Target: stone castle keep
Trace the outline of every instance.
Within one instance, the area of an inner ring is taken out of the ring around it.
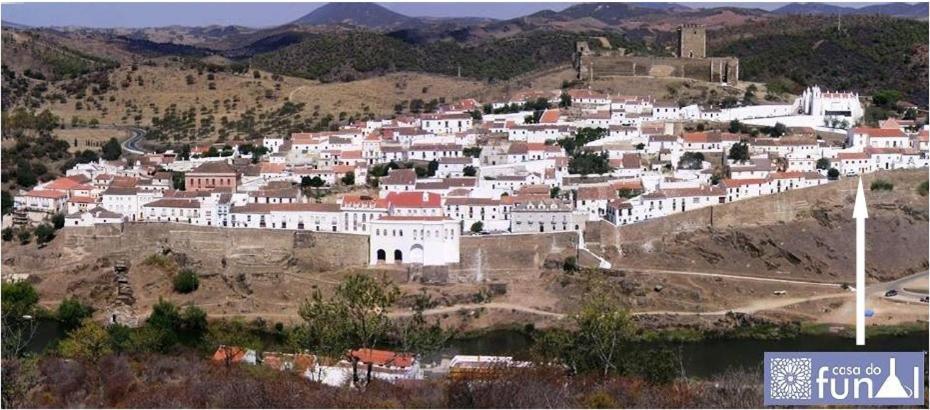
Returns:
[[[678,32],[677,57],[626,56],[623,49],[594,52],[585,41],[577,43],[573,62],[579,80],[589,81],[606,78],[628,76],[677,77],[694,79],[703,81],[724,83],[735,85],[739,78],[739,59],[734,57],[707,57],[706,52],[706,31],[704,26],[690,24],[679,27]]]

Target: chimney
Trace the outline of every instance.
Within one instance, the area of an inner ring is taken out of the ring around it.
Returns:
[[[424,202],[428,202],[429,200],[429,193],[425,191],[423,192],[422,201]]]

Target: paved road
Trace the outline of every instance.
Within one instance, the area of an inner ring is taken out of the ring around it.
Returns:
[[[130,132],[130,138],[122,142],[122,149],[127,152],[134,154],[145,154],[145,151],[137,145],[144,139],[145,134],[145,130],[138,128],[130,127],[125,128]]]
[[[928,276],[928,271],[923,271],[909,276],[892,281],[867,286],[868,294],[885,298],[890,300],[902,302],[925,303],[920,301],[921,298],[927,296],[926,292],[923,294],[902,289],[907,283],[920,277],[924,278],[924,285]],[[896,296],[889,297],[883,296],[886,292],[893,289],[899,292]]]
[[[881,293],[882,295],[889,290],[896,289],[900,292],[903,285],[908,282],[922,276],[926,279],[929,271],[923,271],[898,279],[892,281],[868,285],[867,284],[866,288],[870,294],[874,294]]]

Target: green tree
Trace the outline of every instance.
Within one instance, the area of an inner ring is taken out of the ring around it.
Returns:
[[[55,229],[50,225],[42,223],[35,230],[36,240],[38,244],[44,244],[50,242],[55,236]]]
[[[681,157],[677,166],[678,169],[682,169],[699,170],[702,168],[702,164],[705,159],[703,153],[697,152],[685,152]]]
[[[35,335],[37,328],[36,316],[39,311],[38,303],[39,297],[37,292],[29,282],[24,281],[12,282],[5,282],[0,285],[0,313],[2,313],[2,334],[0,334],[0,342],[2,342],[2,353],[5,358],[18,357],[24,352],[26,347]]]
[[[840,177],[840,172],[835,168],[830,168],[828,171],[827,175],[829,180],[836,180]]]
[[[28,244],[31,240],[33,235],[32,236],[32,232],[27,229],[23,229],[21,230],[20,230],[17,236],[21,244],[24,245]]]
[[[609,172],[613,169],[609,164],[609,160],[606,152],[596,153],[585,152],[574,155],[569,162],[569,172],[573,174],[580,174],[584,175],[591,174],[604,174]]]
[[[479,158],[481,153],[482,149],[481,147],[467,147],[463,149],[463,155],[466,156],[474,158]]]
[[[323,354],[332,357],[341,357],[348,349],[359,348],[373,348],[383,341],[390,331],[392,324],[386,313],[399,298],[400,292],[396,285],[389,282],[376,280],[370,276],[362,274],[355,274],[346,278],[335,290],[334,294],[329,298],[324,298],[319,288],[300,306],[299,313],[306,323],[307,329],[316,346],[308,346],[308,348],[315,348]],[[353,358],[353,381],[359,381],[357,360]],[[370,381],[370,367],[365,381]]]
[[[6,227],[8,228],[3,228],[2,233],[2,240],[7,242],[12,240],[14,236],[14,231],[12,227]]]
[[[112,347],[109,333],[99,324],[89,318],[83,320],[80,326],[76,329],[69,332],[68,337],[60,343],[59,350],[63,356],[70,358],[88,361],[92,363],[96,363],[105,355],[112,353]]]
[[[13,207],[14,201],[13,197],[10,192],[4,189],[2,192],[2,215],[6,215],[11,213]]]
[[[479,221],[476,221],[471,225],[470,230],[473,233],[480,233],[483,229],[483,222]]]
[[[323,187],[325,183],[319,176],[309,177],[304,175],[301,179],[301,186],[305,188],[308,187],[316,188]]]
[[[28,161],[20,160],[17,165],[16,174],[16,181],[17,185],[23,188],[29,188],[37,184],[38,180],[32,166]]]
[[[816,165],[816,169],[825,170],[830,169],[831,167],[831,163],[829,159],[824,157],[817,160]]]
[[[349,171],[343,176],[341,180],[344,185],[351,186],[355,184],[355,174],[353,171]]]
[[[414,352],[420,356],[428,355],[442,348],[451,336],[450,332],[446,332],[440,325],[438,317],[431,323],[425,319],[424,311],[435,304],[425,290],[420,293],[414,297],[413,314],[410,318],[401,318],[395,325],[395,337],[402,352]]]
[[[881,179],[877,179],[871,183],[870,190],[875,191],[892,191],[894,187],[893,183],[889,181]]]
[[[560,100],[559,105],[561,107],[567,107],[571,106],[572,102],[571,98],[567,93],[563,92],[560,96]]]
[[[174,276],[172,280],[174,290],[179,293],[184,293],[182,294],[190,293],[198,289],[199,285],[199,279],[197,273],[189,269],[184,269]]]
[[[468,165],[463,168],[463,172],[464,176],[471,177],[475,177],[477,174],[477,168],[471,165]]]
[[[550,188],[550,198],[554,198],[558,197],[561,191],[560,187],[556,186]]]
[[[886,109],[894,109],[897,102],[901,99],[902,95],[900,91],[894,90],[886,90],[877,91],[872,97],[873,104],[879,107]]]
[[[439,165],[438,161],[434,159],[434,160],[430,161],[427,166],[427,175],[430,177],[436,176],[435,175],[438,169]]]
[[[742,131],[743,127],[742,123],[738,120],[735,119],[730,121],[728,131],[732,133],[738,133]]]
[[[55,213],[57,214],[53,215],[51,219],[54,229],[60,229],[64,227],[65,221],[65,215],[62,213]]]
[[[603,294],[594,294],[573,319],[578,329],[576,343],[580,354],[590,361],[597,364],[605,378],[613,370],[617,370],[617,358],[633,335],[635,328],[627,312],[619,306],[616,298],[611,298]]]
[[[576,272],[580,269],[577,264],[577,258],[573,256],[569,256],[564,259],[562,266],[563,271],[570,273]]]
[[[102,158],[106,160],[114,160],[119,159],[122,154],[122,149],[120,144],[116,138],[110,138],[107,142],[102,148]]]
[[[774,126],[769,129],[769,135],[772,137],[779,137],[783,136],[787,134],[788,130],[785,124],[778,122]]]
[[[750,157],[749,152],[749,146],[744,142],[740,142],[732,145],[729,151],[728,158],[735,161],[743,162],[748,161]]]
[[[77,299],[73,297],[69,297],[64,299],[58,307],[57,312],[57,319],[61,324],[61,328],[66,331],[70,331],[80,326],[83,320],[92,316],[94,309],[91,307],[82,303]]]

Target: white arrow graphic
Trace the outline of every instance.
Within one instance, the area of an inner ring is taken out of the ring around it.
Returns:
[[[865,345],[865,297],[866,293],[865,286],[865,220],[868,216],[861,178],[859,178],[854,208],[853,213],[853,217],[856,221],[856,327],[856,344],[860,346]]]

